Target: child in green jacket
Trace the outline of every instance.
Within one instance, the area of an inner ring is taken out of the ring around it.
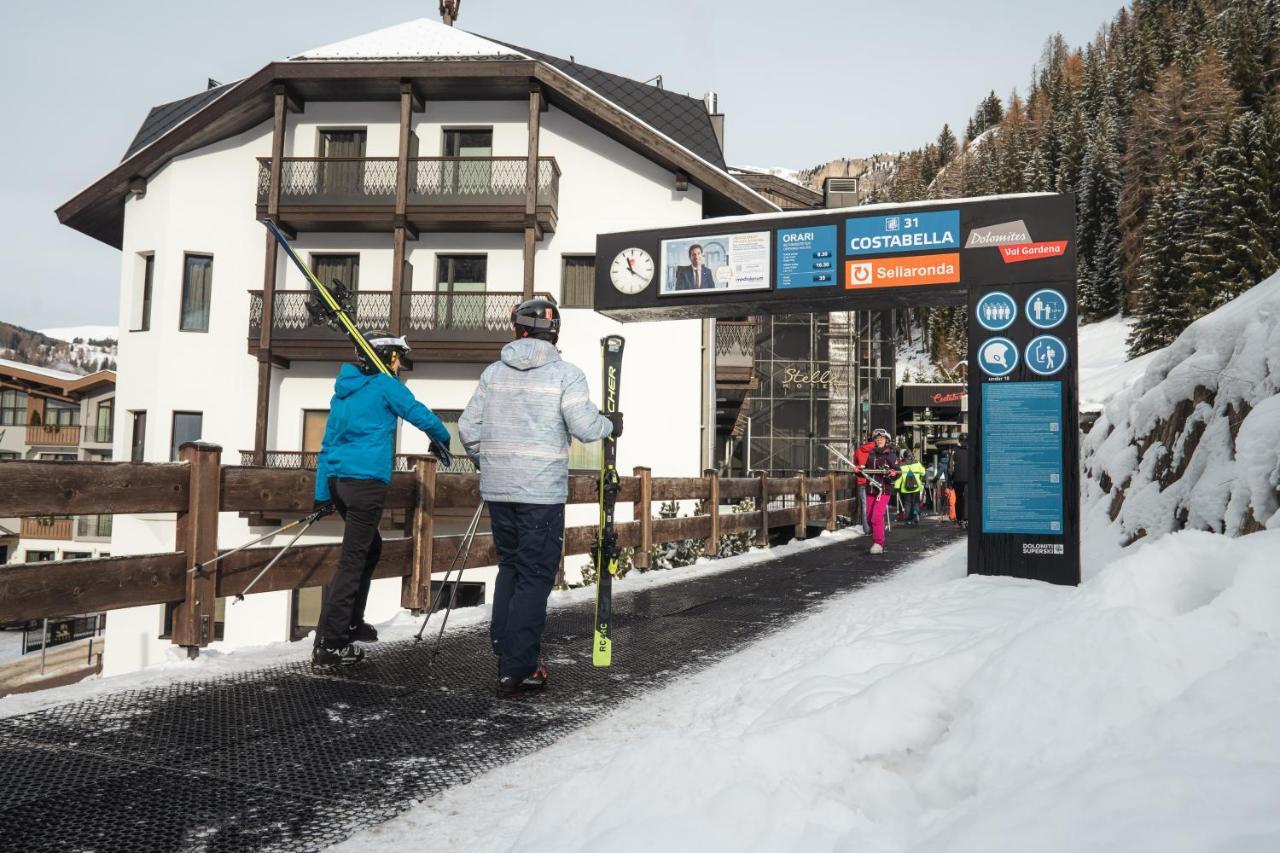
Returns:
[[[926,475],[926,471],[922,463],[915,459],[911,451],[903,451],[902,462],[899,468],[900,473],[893,485],[902,498],[906,516],[905,524],[909,526],[918,526],[920,514],[920,500]]]

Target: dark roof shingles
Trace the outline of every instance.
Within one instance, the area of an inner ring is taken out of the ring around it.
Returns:
[[[231,84],[225,84],[179,100],[157,106],[152,108],[129,146],[122,159],[126,159],[163,135],[182,121],[197,112],[225,91]]]

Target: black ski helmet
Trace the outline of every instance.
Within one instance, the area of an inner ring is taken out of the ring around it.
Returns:
[[[512,310],[511,321],[517,338],[532,337],[548,341],[553,344],[557,343],[560,326],[560,313],[554,301],[543,298],[534,298],[521,303]]]
[[[384,329],[375,329],[366,333],[365,338],[384,367],[390,370],[392,353],[397,353],[402,357],[410,353],[410,348],[406,340],[402,337],[393,336],[390,332]],[[357,363],[361,371],[366,374],[375,374],[381,372],[381,368],[371,360],[362,347],[356,346]]]

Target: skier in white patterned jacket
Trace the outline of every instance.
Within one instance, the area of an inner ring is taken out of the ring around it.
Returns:
[[[486,368],[459,421],[460,438],[469,456],[479,464],[481,495],[488,505],[499,569],[494,591],[490,638],[498,661],[500,695],[545,687],[548,672],[538,656],[546,617],[546,604],[560,561],[564,531],[564,509],[568,494],[568,457],[571,437],[587,443],[622,434],[622,414],[604,415],[591,403],[585,375],[579,368],[562,360],[556,346],[560,324],[559,310],[550,300],[536,299],[523,302],[511,312],[516,339],[503,347],[500,360]]]

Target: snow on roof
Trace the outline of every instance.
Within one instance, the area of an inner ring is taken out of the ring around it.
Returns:
[[[292,60],[330,60],[353,59],[359,60],[452,59],[488,59],[504,57],[527,59],[525,55],[511,48],[427,18],[420,18],[310,50],[289,58]]]
[[[19,369],[27,372],[41,375],[61,381],[75,381],[84,378],[82,375],[24,363],[7,359],[0,358],[0,367]]]

